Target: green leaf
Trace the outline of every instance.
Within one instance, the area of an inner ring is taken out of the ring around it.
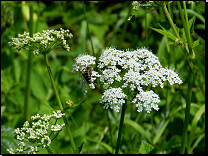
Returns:
[[[165,121],[160,129],[157,133],[154,139],[153,140],[153,144],[157,143],[163,133],[167,126],[170,121],[169,119],[166,121]]]
[[[188,22],[189,23],[190,35],[192,35],[194,31],[194,28],[195,16],[191,18]]]
[[[44,83],[42,76],[37,72],[36,71],[32,71],[31,74],[31,89],[32,93],[38,100],[43,101],[46,99],[47,95],[46,89]]]
[[[142,127],[136,122],[126,118],[124,120],[124,124],[130,125],[130,126],[134,128],[143,136],[151,143],[152,143],[152,141],[150,137]]]
[[[6,150],[10,148],[16,149],[17,147],[18,149],[18,145],[19,141],[13,138],[13,134],[14,128],[3,126],[1,126],[1,154],[8,154],[8,152]]]
[[[176,36],[175,36],[169,31],[158,29],[154,28],[150,28],[161,34],[175,41]]]
[[[77,148],[79,149],[75,151],[75,154],[81,154],[79,153],[83,150],[82,149],[84,142],[82,142],[82,144]]]
[[[183,27],[181,30],[181,39],[183,43],[187,43],[187,37],[186,39],[185,29]]]
[[[201,107],[197,112],[194,117],[194,118],[192,122],[191,129],[189,137],[189,142],[188,140],[189,145],[190,147],[192,143],[195,137],[195,135],[194,137],[197,126],[198,121],[202,118],[201,117],[205,112],[205,104],[201,106]]]
[[[108,150],[108,152],[112,153],[113,152],[114,152],[113,148],[109,145],[103,142],[100,142],[97,140],[92,139],[88,137],[85,137],[86,140],[97,143],[101,145]],[[120,152],[120,154],[121,154],[121,153]]]
[[[42,102],[45,106],[49,108],[50,111],[54,111],[55,110],[44,102]]]
[[[156,154],[156,151],[153,146],[148,143],[147,143],[143,141],[142,142],[139,150],[139,154]]]
[[[192,48],[193,48],[199,45],[200,43],[200,38],[197,39],[197,40],[193,42],[193,44]]]

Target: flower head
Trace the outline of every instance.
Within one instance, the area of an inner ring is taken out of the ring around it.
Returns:
[[[94,89],[95,87],[95,85],[93,83],[97,76],[98,78],[99,76],[98,72],[94,71],[93,69],[93,65],[97,64],[95,63],[96,57],[95,57],[88,55],[79,55],[75,60],[75,62],[72,72],[75,73],[79,71],[81,72],[83,76],[80,82],[79,88],[82,88],[84,94],[88,93],[87,92],[87,83],[85,79],[86,79],[87,76],[87,79],[90,79],[90,85],[89,83],[90,88]],[[88,67],[91,66],[91,68]],[[86,72],[88,73],[85,73]]]
[[[114,111],[119,112],[120,106],[126,103],[125,102],[123,99],[127,96],[123,93],[123,92],[121,88],[111,88],[113,89],[109,89],[104,92],[103,95],[100,100],[101,103],[105,103],[104,104],[103,108],[106,109],[110,108],[116,110]]]
[[[18,128],[14,130],[14,138],[21,141],[18,145],[19,145],[19,148],[16,149],[16,152],[12,149],[10,149],[6,150],[10,153],[21,153],[21,152],[25,151],[25,143],[22,141],[29,141],[33,143],[37,143],[45,147],[49,146],[51,142],[49,135],[49,132],[51,131],[56,132],[60,132],[63,128],[66,125],[64,124],[60,125],[58,124],[50,126],[49,125],[50,120],[52,117],[56,119],[62,118],[61,117],[66,114],[63,113],[62,114],[60,110],[56,110],[58,111],[53,111],[53,113],[52,115],[48,115],[44,114],[45,115],[41,116],[38,114],[34,116],[31,117],[32,121],[32,127],[27,120],[24,124],[22,128]],[[33,147],[31,146],[28,152],[28,154],[34,154],[38,151],[37,147]]]
[[[100,76],[100,80],[103,84],[103,88],[107,89],[112,86],[116,87],[120,87],[120,93],[122,89],[122,91],[125,95],[129,95],[130,92],[135,93],[135,98],[133,98],[132,103],[135,103],[138,108],[138,112],[141,112],[144,107],[148,114],[152,108],[158,111],[160,109],[156,103],[160,102],[159,96],[152,91],[144,91],[142,86],[147,86],[151,85],[153,88],[159,85],[162,89],[164,86],[164,81],[168,80],[172,86],[175,83],[181,84],[182,82],[177,73],[170,69],[164,68],[162,67],[158,58],[149,50],[145,48],[142,48],[130,51],[131,50],[122,51],[111,47],[105,49],[100,56],[98,66],[101,70],[102,74]],[[111,95],[115,97],[110,100],[108,97],[108,101],[104,101],[102,96],[101,102],[105,103],[103,108],[107,108],[111,105],[116,102],[116,94],[114,94],[113,89],[109,89],[107,93],[110,95],[109,91],[112,91]],[[105,94],[107,92],[104,92],[104,97],[106,97]],[[118,108],[115,110],[118,112]]]
[[[163,68],[157,56],[156,56],[149,50],[145,48],[139,48],[135,50],[128,50],[124,51],[111,47],[104,49],[99,59],[97,67],[100,68],[100,74],[97,74],[101,84],[105,90],[101,99],[100,100],[101,103],[104,103],[104,110],[109,108],[113,109],[117,112],[119,112],[120,106],[125,103],[126,97],[128,95],[128,100],[132,99],[131,103],[135,103],[138,110],[136,111],[141,112],[144,108],[149,114],[152,108],[158,111],[159,109],[158,105],[156,104],[160,102],[159,96],[151,90],[150,91],[144,90],[144,86],[150,86],[154,88],[157,86],[164,87],[164,81],[169,81],[172,86],[175,83],[181,84],[182,82],[178,75],[173,69]],[[78,70],[82,69],[82,65],[86,65],[86,62],[83,61],[84,59],[77,58],[75,63],[74,70]],[[78,68],[77,66],[78,59],[80,65]],[[96,58],[88,56],[86,56],[89,58]]]
[[[30,38],[29,33],[24,32],[24,34],[18,34],[18,38],[12,38],[12,42],[9,42],[10,47],[11,46],[15,46],[16,47],[15,51],[19,51],[21,49],[32,50],[34,54],[34,55],[38,55],[41,53],[47,53],[51,51],[54,48],[59,45],[68,51],[70,51],[70,47],[69,46],[66,42],[66,39],[74,37],[73,36],[70,32],[69,34],[69,30],[64,30],[61,28],[60,27],[60,31],[56,30],[43,30],[42,33],[37,33],[33,34],[33,37],[31,37]]]

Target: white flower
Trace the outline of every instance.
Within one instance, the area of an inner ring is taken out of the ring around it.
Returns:
[[[49,137],[50,136],[46,136],[46,134],[41,140],[41,142],[44,148],[45,147],[46,147],[50,145],[51,141]]]
[[[59,125],[58,124],[51,126],[51,131],[47,130],[49,129],[49,122],[52,116],[53,117],[56,119],[56,120],[60,118],[65,114],[60,111],[62,110],[56,110],[58,111],[53,111],[53,113],[52,115],[48,115],[44,114],[45,115],[41,116],[38,114],[34,116],[31,117],[32,121],[32,126],[30,129],[30,125],[28,121],[25,122],[23,126],[23,128],[18,128],[14,130],[14,136],[16,139],[21,141],[19,144],[19,148],[16,149],[16,152],[12,149],[10,149],[6,150],[10,153],[15,153],[17,152],[20,153],[26,150],[28,150],[28,154],[35,154],[38,150],[38,148],[37,147],[33,147],[31,146],[29,150],[27,149],[25,149],[25,143],[22,141],[29,141],[33,143],[37,143],[39,144],[41,143],[43,147],[46,147],[50,145],[51,141],[48,135],[49,132],[54,131],[58,132],[62,130],[65,124]]]
[[[74,37],[73,36],[70,32],[69,34],[69,30],[63,30],[61,27],[60,30],[43,30],[42,33],[37,33],[33,34],[33,37],[31,37],[30,38],[29,33],[24,32],[24,34],[18,34],[18,38],[12,38],[12,42],[8,42],[9,46],[14,46],[17,48],[14,50],[19,51],[22,47],[23,49],[32,50],[34,54],[34,55],[38,55],[40,53],[47,53],[57,46],[57,42],[63,48],[67,50],[68,51],[70,51],[70,47],[69,46],[66,42],[66,39]]]
[[[138,1],[133,1],[133,3],[132,1],[133,9],[137,11],[139,7],[139,5],[140,5]]]
[[[8,154],[15,154],[15,152],[13,148],[10,148],[6,150],[10,153]]]
[[[37,151],[38,153],[38,147],[36,145],[35,147],[31,146],[30,147],[29,151],[28,149],[28,154],[36,154]]]
[[[72,72],[75,73],[78,71],[81,71],[82,72],[85,67],[89,65],[95,65],[95,63],[96,57],[95,57],[88,55],[79,55],[75,60],[75,64],[72,66],[74,66]]]
[[[163,68],[157,56],[156,56],[149,50],[145,48],[139,48],[135,50],[131,50],[127,49],[126,51],[118,50],[114,47],[109,47],[102,51],[101,55],[99,58],[97,67],[100,68],[100,75],[95,70],[92,75],[94,75],[98,79],[105,90],[101,99],[100,98],[100,102],[104,104],[103,108],[106,109],[110,108],[116,110],[114,111],[119,112],[120,106],[125,103],[124,99],[128,94],[128,100],[132,99],[132,103],[134,103],[138,109],[137,111],[141,112],[144,108],[149,114],[152,108],[157,111],[160,109],[156,103],[160,103],[159,96],[152,91],[147,91],[143,90],[143,86],[149,86],[154,88],[158,86],[162,88],[164,87],[164,81],[169,81],[172,86],[175,83],[181,84],[182,82],[178,75],[173,69]],[[78,71],[82,71],[86,66],[91,64],[95,64],[95,57],[87,55],[81,55],[75,60],[75,64],[73,70],[74,72]],[[87,86],[86,82],[82,77],[79,87],[82,87],[84,92],[86,93]],[[95,88],[94,84],[88,85],[93,89]],[[132,2],[136,4],[138,2]],[[93,78],[92,81],[93,82],[95,78]]]
[[[58,119],[65,115],[65,113],[61,113],[61,110],[57,110],[57,112],[53,111],[53,115],[50,115]]]
[[[127,97],[126,96],[123,92],[121,88],[113,88],[106,90],[103,94],[103,95],[100,100],[101,103],[104,103],[104,107],[102,108],[107,109],[108,109],[109,106],[110,108],[116,110],[114,111],[119,112],[120,106],[124,104],[125,104],[125,100],[123,98]]]
[[[88,55],[79,55],[75,60],[75,64],[72,66],[74,66],[72,72],[75,73],[79,71],[80,71],[82,74],[84,70],[85,71],[87,66],[91,65],[95,65],[96,63],[95,64],[96,57],[95,57]],[[89,85],[90,88],[93,89],[95,88],[95,85],[93,83],[96,79],[96,77],[100,77],[101,76],[97,72],[92,69],[91,72],[92,73],[91,78],[91,83]],[[81,88],[82,88],[84,94],[88,93],[87,92],[87,86],[88,84],[84,78],[83,76],[78,87]]]
[[[140,91],[140,93],[135,96],[137,97],[133,99],[132,103],[134,103],[139,102],[136,105],[137,108],[138,106],[138,110],[136,111],[140,112],[144,109],[141,108],[144,107],[148,114],[149,113],[150,113],[152,107],[153,109],[158,111],[159,109],[158,105],[154,103],[159,103],[160,101],[159,96],[151,90],[152,91]]]
[[[153,88],[159,85],[162,89],[164,86],[164,81],[168,80],[172,86],[175,83],[181,84],[182,82],[177,73],[170,69],[164,68],[161,65],[158,57],[154,55],[151,51],[145,48],[136,49],[131,51],[127,49],[126,51],[118,50],[113,47],[109,47],[102,51],[102,53],[99,59],[98,66],[101,69],[100,82],[103,83],[103,88],[107,90],[110,86],[117,87],[122,87],[125,95],[129,94],[131,90],[131,92],[138,92],[136,98],[132,99],[132,103],[135,103],[138,108],[138,112],[141,112],[144,107],[148,114],[152,108],[158,111],[160,109],[156,103],[160,103],[159,96],[152,91],[143,91],[142,87],[151,85]],[[104,109],[111,108],[118,112],[119,110],[116,104],[119,100],[110,96],[114,96],[114,89],[110,89],[105,91],[101,99],[101,103],[104,103]]]
[[[51,127],[51,131],[57,132],[55,131],[61,131],[65,125],[64,122],[62,125],[56,124],[57,125],[52,125]]]

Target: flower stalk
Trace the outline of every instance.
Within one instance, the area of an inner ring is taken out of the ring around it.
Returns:
[[[125,102],[122,106],[122,111],[121,116],[119,129],[117,141],[115,154],[118,154],[121,140],[122,129],[124,120],[125,112],[125,110],[127,102]]]
[[[32,62],[32,55],[31,51],[28,51],[27,69],[26,84],[25,98],[24,101],[24,120],[29,121],[30,121],[30,98],[31,90],[30,86],[31,78]],[[29,25],[30,37],[34,36],[33,35],[33,5],[30,5],[30,18]]]
[[[58,93],[56,88],[54,80],[52,74],[48,61],[46,54],[44,52],[43,56],[44,54],[44,57],[48,71],[51,81],[52,85],[54,89],[55,95],[59,106],[62,111],[64,111],[63,108],[63,104],[62,104]],[[66,126],[67,132],[69,136],[70,141],[74,152],[75,150],[76,152],[76,148],[71,132],[71,130],[70,130],[68,122],[65,116],[63,116],[64,122]]]

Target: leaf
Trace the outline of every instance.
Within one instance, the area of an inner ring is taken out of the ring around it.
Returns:
[[[153,140],[153,144],[157,143],[159,139],[163,133],[167,126],[170,121],[169,119],[167,120],[166,120],[160,129],[157,133],[154,139]]]
[[[82,149],[84,142],[82,142],[82,144],[77,148],[79,149],[75,151],[75,154],[81,154],[79,153],[83,150]]]
[[[175,41],[176,36],[175,36],[169,31],[158,29],[154,28],[150,28],[161,34]]]
[[[55,110],[44,102],[41,102],[52,111],[53,111]]]
[[[47,95],[47,91],[45,90],[49,89],[44,86],[44,82],[42,76],[43,75],[39,75],[41,74],[35,71],[32,71],[31,74],[31,89],[32,93],[38,100],[43,101],[46,99]]]
[[[86,140],[97,143],[101,145],[108,150],[108,152],[112,153],[113,152],[114,152],[113,148],[109,145],[103,142],[100,142],[97,140],[92,139],[88,137],[85,137]],[[121,153],[120,152],[120,154],[121,154]]]
[[[17,147],[18,149],[18,143],[21,142],[13,138],[13,134],[14,128],[3,126],[1,126],[1,154],[8,154],[8,152],[6,150],[10,148],[16,149]]]
[[[194,31],[194,26],[195,20],[195,16],[191,18],[188,22],[190,31],[190,35],[192,35]]]
[[[153,146],[148,143],[147,143],[143,141],[142,142],[139,150],[139,154],[156,154],[157,151],[155,150]]]
[[[126,124],[132,126],[134,128],[143,136],[151,143],[152,143],[152,141],[150,137],[142,127],[136,122],[126,118],[124,120],[124,124]]]
[[[194,137],[197,126],[198,121],[202,118],[201,117],[205,112],[205,104],[201,106],[201,107],[197,112],[194,117],[194,118],[192,122],[191,129],[189,137],[189,142],[188,140],[189,145],[190,147],[192,143],[195,137],[195,135]]]
[[[200,38],[197,39],[197,40],[193,42],[192,48],[193,48],[199,45],[200,43]]]

